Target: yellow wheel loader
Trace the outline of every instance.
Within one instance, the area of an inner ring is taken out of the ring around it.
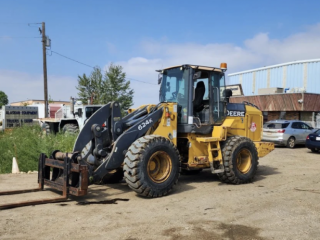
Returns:
[[[78,136],[72,153],[64,153],[55,150],[50,157],[41,154],[39,161],[39,188],[30,191],[43,190],[45,185],[55,189],[63,191],[63,196],[57,199],[41,200],[36,203],[59,201],[67,198],[69,194],[80,196],[86,194],[88,185],[103,182],[118,181],[124,178],[129,187],[140,195],[147,197],[160,197],[168,194],[178,181],[180,173],[196,172],[206,168],[211,170],[212,174],[217,174],[222,182],[234,184],[239,184],[251,182],[256,174],[259,158],[264,156],[274,149],[274,144],[261,141],[263,118],[261,111],[255,106],[246,102],[242,104],[228,103],[232,92],[225,87],[225,72],[228,66],[223,62],[219,68],[186,64],[159,70],[159,105],[148,104],[135,109],[129,109],[128,115],[122,117],[119,103],[115,102],[109,103],[99,109],[89,118]],[[25,205],[30,205],[30,201],[8,206],[13,207]]]

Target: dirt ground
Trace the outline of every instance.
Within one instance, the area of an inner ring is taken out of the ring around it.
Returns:
[[[94,185],[89,187],[89,195],[79,198],[73,198],[67,202],[24,207],[0,211],[0,239],[124,239],[128,240],[141,239],[185,240],[200,239],[320,239],[320,183],[320,154],[315,154],[302,146],[293,150],[282,147],[277,147],[273,152],[261,159],[257,175],[253,183],[242,185],[234,185],[222,184],[217,177],[208,171],[204,171],[197,175],[181,176],[178,184],[170,195],[161,198],[147,199],[138,196],[127,187],[125,183],[105,185]],[[37,187],[37,174],[0,175],[0,191]],[[0,196],[0,204],[18,201],[55,197],[57,193],[49,191],[11,196]],[[97,201],[117,198],[128,199],[128,201],[118,201],[114,204],[92,205],[76,205],[82,201]]]

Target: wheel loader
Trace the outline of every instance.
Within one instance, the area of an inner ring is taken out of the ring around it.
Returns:
[[[254,105],[247,102],[240,104],[230,103],[229,99],[232,94],[230,90],[226,89],[225,80],[226,63],[222,63],[219,68],[187,64],[158,70],[159,74],[158,82],[160,86],[159,93],[159,104],[147,104],[135,109],[129,109],[128,115],[122,116],[119,102],[112,102],[105,105],[95,112],[87,121],[77,138],[72,153],[64,153],[57,150],[48,157],[40,153],[38,179],[39,187],[27,191],[34,191],[43,190],[45,185],[63,192],[62,197],[48,200],[40,200],[36,203],[56,202],[65,200],[69,194],[79,196],[87,194],[88,185],[104,182],[125,180],[129,187],[138,194],[147,197],[160,197],[168,194],[178,182],[180,173],[197,172],[203,169],[210,169],[213,174],[217,174],[222,182],[232,184],[243,184],[253,181],[258,167],[258,159],[266,155],[274,149],[273,143],[261,142],[263,119],[262,112]],[[8,207],[30,205],[30,202],[22,202]]]

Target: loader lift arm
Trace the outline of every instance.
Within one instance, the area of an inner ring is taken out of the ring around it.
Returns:
[[[124,160],[125,155],[127,150],[134,141],[141,137],[145,135],[145,134],[149,129],[151,127],[160,119],[163,113],[163,109],[160,108],[142,117],[141,117],[135,122],[133,126],[126,131],[115,141],[111,152],[101,165],[95,170],[92,177],[89,177],[89,183],[93,183],[98,181],[107,174],[108,171],[115,169],[120,167]],[[96,132],[98,125],[93,125],[92,129],[94,127]],[[124,125],[130,122],[124,121],[121,123]],[[121,124],[118,121],[117,125]],[[134,121],[132,120],[129,118],[130,121]]]

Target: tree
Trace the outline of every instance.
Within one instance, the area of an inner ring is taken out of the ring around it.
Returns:
[[[122,71],[122,67],[111,64],[108,68],[108,69],[105,73],[103,84],[104,84],[104,89],[105,91],[102,98],[105,103],[113,101],[116,101],[120,103],[122,110],[126,110],[130,108],[129,107],[133,105],[133,98],[134,90],[130,89],[130,81],[126,81],[126,74]]]
[[[81,75],[83,76],[78,76],[78,86],[75,88],[79,91],[78,94],[79,99],[84,103],[87,103],[88,99],[93,99],[92,103],[95,104],[102,104],[101,94],[103,85],[102,83],[103,79],[102,73],[100,68],[96,67],[91,73],[89,77],[85,74]]]
[[[22,102],[21,101],[20,106],[28,106],[28,102]]]
[[[99,67],[94,68],[89,77],[85,74],[78,76],[78,86],[76,87],[78,91],[78,96],[80,100],[85,103],[90,99],[93,99],[93,104],[105,104],[112,101],[116,101],[120,103],[122,111],[127,109],[133,105],[133,97],[134,91],[130,87],[130,81],[126,81],[126,75],[123,71],[123,67],[110,64],[107,70],[103,74]]]
[[[0,91],[0,107],[1,109],[2,105],[7,105],[8,103],[8,98],[6,94],[2,91]]]
[[[54,101],[51,97],[51,95],[49,95],[48,103],[51,104],[49,103],[54,103]]]

